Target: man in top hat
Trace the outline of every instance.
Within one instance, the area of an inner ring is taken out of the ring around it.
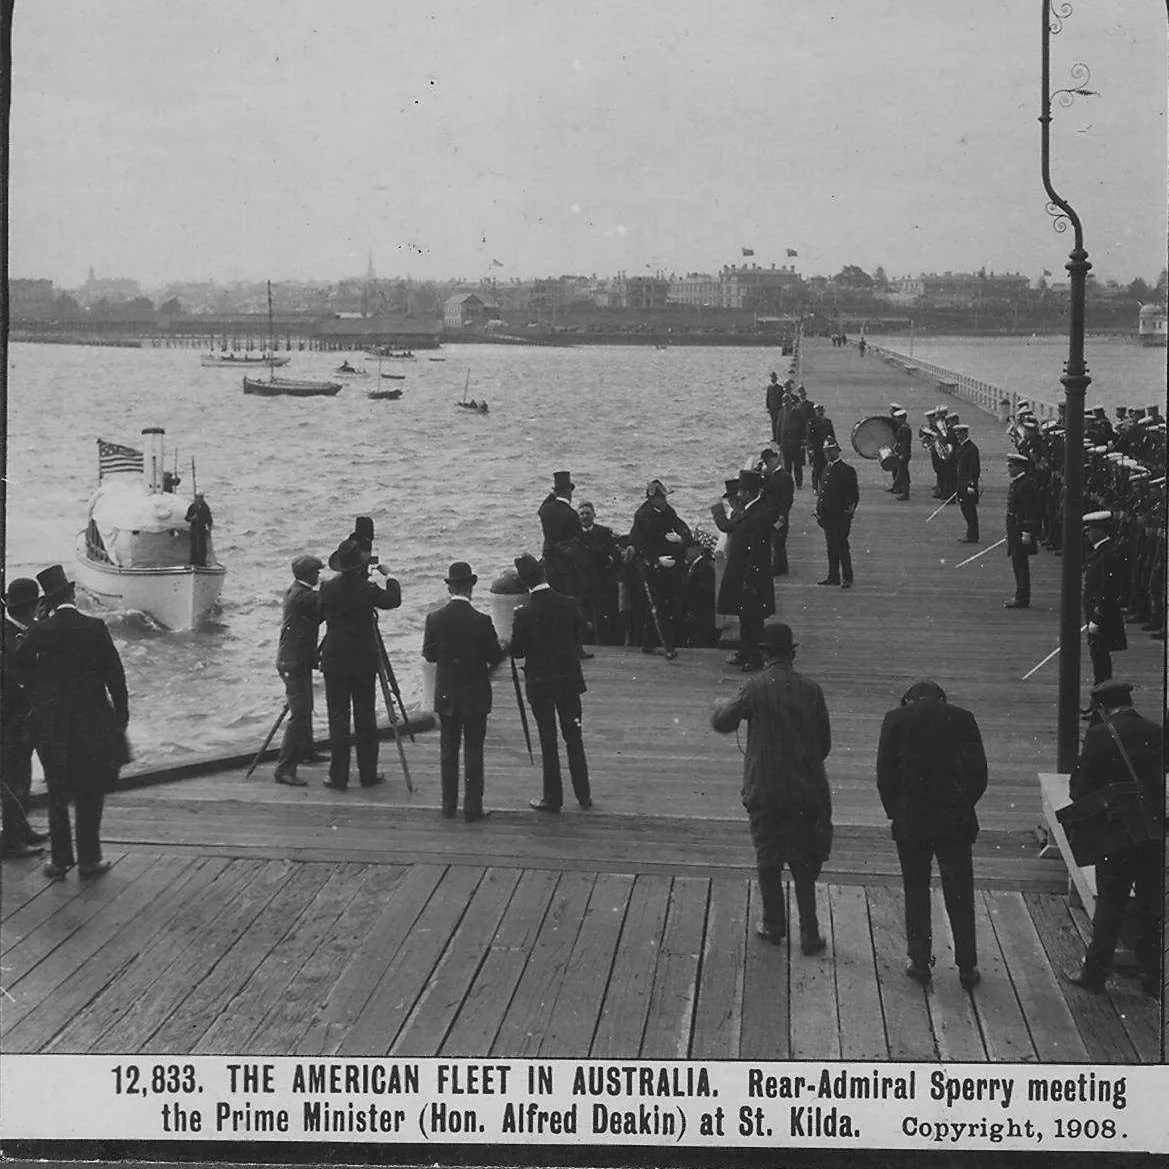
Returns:
[[[1007,495],[1005,519],[1007,553],[1015,577],[1015,591],[1013,599],[1004,603],[1004,609],[1024,609],[1030,607],[1031,591],[1029,560],[1037,551],[1037,538],[1040,520],[1037,487],[1031,472],[1031,462],[1026,456],[1018,453],[1009,453],[1007,457],[1009,480]]]
[[[285,730],[274,772],[275,782],[289,786],[306,786],[308,781],[297,775],[297,767],[301,762],[312,763],[321,761],[315,752],[312,725],[313,696],[312,675],[318,659],[318,632],[321,621],[320,599],[316,589],[324,562],[315,556],[306,554],[294,558],[291,566],[294,579],[284,595],[276,666],[285,687],[288,712]]]
[[[380,562],[373,566],[385,579],[381,588],[369,579],[371,559],[361,542],[352,538],[344,540],[329,558],[328,567],[339,575],[322,584],[319,591],[320,611],[327,630],[320,651],[321,670],[324,674],[330,738],[330,770],[325,786],[342,792],[348,788],[351,751],[351,712],[360,784],[365,788],[383,782],[384,777],[377,772],[378,746],[375,706],[376,685],[384,651],[377,623],[377,610],[395,609],[401,605],[401,587]]]
[[[960,423],[953,428],[958,439],[954,456],[955,482],[958,501],[962,515],[966,523],[966,534],[958,541],[964,543],[978,543],[980,538],[977,507],[980,497],[980,453],[978,447],[969,437],[969,427]]]
[[[557,735],[557,720],[563,735],[573,791],[583,811],[592,807],[587,761],[583,745],[581,695],[586,689],[579,654],[584,621],[577,601],[551,590],[543,567],[527,552],[514,560],[518,575],[530,594],[528,601],[515,610],[509,651],[513,658],[524,659],[525,690],[538,730],[542,759],[543,797],[529,802],[536,811],[558,814],[564,801]]]
[[[450,600],[443,608],[427,614],[422,651],[424,659],[436,664],[435,707],[440,723],[440,760],[443,816],[454,819],[458,810],[460,741],[465,753],[465,782],[464,819],[469,822],[481,820],[492,814],[483,809],[484,779],[484,746],[488,716],[492,703],[491,674],[504,656],[491,617],[472,608],[471,597],[477,578],[467,562],[451,563],[446,580]]]
[[[1096,511],[1083,516],[1083,522],[1089,547],[1084,558],[1082,585],[1082,598],[1084,617],[1087,624],[1087,641],[1094,674],[1093,681],[1099,683],[1112,678],[1112,653],[1126,649],[1127,643],[1122,603],[1122,571],[1116,544],[1112,537],[1113,515],[1107,511]]]
[[[584,556],[580,543],[581,527],[580,516],[571,501],[574,486],[569,471],[555,471],[552,491],[541,504],[538,512],[543,532],[543,545],[542,554],[550,585],[558,591],[580,599],[581,591],[580,570],[583,566]]]
[[[763,504],[769,513],[772,525],[770,563],[770,571],[773,576],[783,576],[789,573],[787,546],[790,512],[794,497],[794,480],[790,472],[784,469],[776,452],[768,447],[760,454]]]
[[[770,420],[772,441],[779,443],[779,420],[784,398],[784,387],[779,383],[777,373],[773,371],[770,375],[770,381],[766,388],[765,403],[767,412]]]
[[[203,492],[196,490],[193,500],[186,513],[185,518],[189,526],[190,550],[191,564],[197,566],[206,566],[210,533],[213,526],[213,519],[211,510],[205,500]]]
[[[985,791],[988,778],[987,762],[977,722],[969,711],[948,703],[941,687],[929,680],[914,684],[903,696],[899,707],[886,714],[880,733],[877,761],[877,788],[886,814],[891,821],[902,873],[908,958],[907,975],[923,985],[930,983],[933,962],[930,899],[930,873],[936,856],[946,908],[954,938],[955,957],[961,985],[969,990],[981,980],[977,967],[972,846],[979,832],[975,806]]]
[[[823,404],[816,404],[807,431],[807,443],[811,472],[811,487],[814,492],[818,492],[826,461],[824,450],[825,443],[830,439],[835,439],[834,424],[826,415]]]
[[[27,817],[32,772],[31,761],[34,747],[28,722],[30,711],[28,699],[12,668],[15,655],[33,623],[40,593],[37,581],[18,577],[10,582],[4,598],[3,651],[0,661],[0,684],[2,688],[2,721],[0,725],[0,858],[19,858],[40,854],[49,835],[32,829]]]
[[[1064,974],[1068,982],[1094,993],[1102,992],[1110,971],[1131,889],[1133,893],[1134,948],[1145,993],[1156,998],[1161,993],[1163,841],[1158,830],[1157,838],[1111,852],[1095,864],[1096,896],[1091,936],[1081,968]],[[1140,716],[1133,708],[1130,683],[1107,679],[1091,688],[1094,718],[1085,733],[1082,751],[1070,778],[1069,793],[1073,801],[1113,784],[1138,783],[1146,813],[1156,830],[1162,825],[1165,795],[1162,727]]]
[[[893,448],[897,461],[893,474],[893,482],[890,489],[898,501],[908,501],[910,486],[909,463],[912,455],[913,437],[906,410],[898,406],[892,413],[895,425]]]
[[[793,669],[796,645],[789,625],[778,623],[765,627],[760,647],[766,659],[763,671],[748,679],[735,698],[714,708],[710,726],[718,733],[735,732],[743,720],[748,723],[741,798],[748,815],[756,856],[762,915],[755,932],[766,941],[778,945],[787,934],[782,874],[786,863],[794,879],[803,954],[814,955],[827,947],[818,927],[814,884],[830,851],[832,838],[831,799],[824,763],[832,747],[829,716],[821,687]]]
[[[711,514],[714,524],[722,533],[729,534],[733,529],[733,525],[737,517],[742,511],[742,501],[740,496],[741,484],[741,479],[737,476],[724,481],[724,494],[718,501],[711,506]]]
[[[123,666],[107,627],[101,620],[81,614],[75,606],[75,587],[58,564],[37,574],[47,615],[32,625],[16,651],[14,669],[25,688],[31,712],[30,729],[44,768],[48,791],[51,858],[45,865],[45,875],[59,880],[77,863],[82,879],[101,876],[111,865],[102,858],[100,830],[105,794],[114,788],[119,768],[130,759],[125,733],[129,718],[128,695]],[[72,801],[75,811],[76,852],[68,808]]]
[[[637,562],[633,569],[640,574],[650,611],[643,623],[642,650],[646,653],[653,653],[654,637],[658,624],[665,657],[671,660],[677,656],[675,647],[682,623],[682,599],[685,582],[684,550],[694,541],[691,532],[667,501],[669,490],[660,479],[652,479],[647,483],[645,500],[636,511],[630,534],[630,545]]]
[[[716,610],[719,614],[739,616],[741,648],[736,659],[744,672],[755,672],[763,666],[760,645],[765,619],[775,613],[774,589],[771,570],[773,514],[763,498],[763,476],[757,471],[745,470],[740,473],[740,493],[744,506],[729,535],[726,556],[726,566],[717,598]]]
[[[853,570],[849,540],[852,519],[860,500],[856,470],[842,460],[840,446],[833,439],[825,443],[826,464],[817,499],[815,518],[824,531],[828,562],[828,576],[817,583],[821,585],[839,585],[846,590],[853,585]]]

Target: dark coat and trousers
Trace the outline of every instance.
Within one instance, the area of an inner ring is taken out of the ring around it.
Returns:
[[[773,526],[771,548],[771,571],[774,576],[788,575],[789,563],[787,553],[787,540],[789,529],[789,517],[794,497],[794,480],[792,474],[780,465],[770,472],[763,471],[763,496],[765,505],[770,513]]]
[[[125,732],[129,719],[128,694],[123,666],[106,625],[101,620],[81,614],[70,602],[59,605],[47,618],[34,624],[16,651],[15,667],[30,705],[29,731],[43,763],[48,791],[52,865],[63,870],[77,862],[83,875],[102,861],[100,830],[105,794],[114,788],[119,768],[130,760]],[[68,809],[71,801],[75,809],[76,854]]]
[[[827,582],[831,584],[852,583],[853,575],[849,537],[853,515],[859,502],[859,491],[855,469],[840,458],[826,466],[822,475],[816,509],[816,518],[825,535],[828,564]]]
[[[1095,864],[1097,893],[1091,936],[1082,972],[1088,982],[1103,983],[1110,971],[1130,892],[1133,892],[1134,948],[1146,991],[1153,993],[1160,984],[1162,913],[1161,901],[1163,870],[1162,840],[1153,840],[1106,856]],[[1165,769],[1162,728],[1127,706],[1107,712],[1131,762],[1148,807],[1163,821],[1165,794]],[[1086,730],[1080,756],[1070,778],[1069,793],[1072,801],[1114,783],[1132,783],[1132,777],[1106,724],[1097,721]]]
[[[2,686],[0,734],[0,819],[3,848],[19,848],[31,842],[27,810],[31,785],[33,742],[28,721],[30,710],[27,698],[13,671],[13,663],[18,646],[23,642],[27,630],[5,613],[3,620],[3,654],[0,658],[0,682]]]
[[[1037,553],[1040,514],[1037,486],[1031,474],[1025,472],[1013,476],[1008,484],[1005,521],[1007,554],[1015,577],[1015,605],[1028,607],[1031,597],[1029,558]]]
[[[1094,683],[1112,678],[1112,653],[1126,649],[1127,645],[1122,597],[1122,570],[1115,541],[1110,536],[1097,543],[1085,556],[1082,581],[1082,600],[1085,623],[1098,626],[1098,632],[1087,631],[1087,641],[1094,674]]]
[[[897,465],[894,471],[891,490],[899,497],[908,497],[910,490],[910,478],[909,467],[913,450],[913,433],[908,423],[903,420],[897,423],[893,440],[893,447],[897,460]]]
[[[582,528],[578,512],[568,500],[553,493],[547,496],[538,510],[543,534],[542,555],[550,584],[555,590],[580,599],[587,572],[587,558],[580,540]]]
[[[295,777],[297,766],[302,759],[313,754],[312,710],[313,706],[312,675],[318,657],[318,632],[322,617],[319,593],[305,582],[295,579],[283,598],[283,617],[279,640],[276,665],[285,686],[288,718],[275,769],[276,779]]]
[[[760,643],[766,618],[775,614],[775,601],[771,567],[773,515],[761,493],[755,497],[729,524],[725,569],[718,595],[716,609],[721,615],[737,615],[740,621],[741,655],[745,664],[759,664],[761,660]]]
[[[558,811],[564,801],[557,735],[557,721],[565,743],[571,781],[576,799],[584,806],[591,804],[588,768],[583,745],[581,695],[586,689],[579,658],[584,620],[576,600],[558,593],[545,584],[533,586],[528,601],[515,610],[510,648],[511,657],[524,660],[525,690],[539,734],[543,776],[543,803]]]
[[[955,462],[956,486],[959,507],[966,524],[965,542],[978,542],[980,538],[977,506],[980,498],[979,486],[980,474],[980,451],[972,440],[967,439],[958,446],[954,458]]]
[[[661,623],[665,651],[672,651],[680,638],[683,624],[683,602],[686,580],[684,549],[694,541],[691,531],[668,503],[655,504],[648,499],[636,510],[630,534],[630,543],[641,562],[633,567],[648,587]],[[652,616],[647,612],[642,627],[642,648],[649,649],[656,643],[656,632]],[[663,567],[659,562],[663,556],[675,560],[672,568]],[[673,532],[682,538],[679,542],[672,542],[666,537]]]
[[[356,749],[359,778],[363,786],[376,783],[378,751],[375,698],[381,650],[376,610],[398,608],[401,603],[400,584],[393,578],[386,578],[384,588],[367,579],[364,568],[346,571],[322,584],[319,593],[321,612],[327,631],[321,647],[321,667],[325,680],[330,739],[329,785],[343,789],[348,786],[351,753],[350,714]]]
[[[830,721],[820,685],[797,672],[788,659],[772,659],[762,671],[748,679],[736,698],[715,708],[710,723],[717,733],[733,733],[744,719],[748,725],[741,798],[749,817],[763,910],[763,928],[775,939],[787,933],[781,872],[786,863],[792,872],[802,935],[806,942],[819,937],[814,884],[829,853],[832,841],[831,798],[824,763],[831,749]]]
[[[464,816],[472,820],[480,817],[483,810],[484,778],[484,744],[488,717],[492,704],[491,672],[504,657],[491,617],[474,609],[468,598],[454,595],[444,607],[427,615],[422,651],[424,659],[436,665],[435,705],[440,724],[440,761],[443,814],[453,818],[458,808],[460,743],[464,749],[465,766]]]
[[[936,698],[922,698],[889,711],[882,724],[877,757],[877,785],[882,804],[890,820],[902,871],[908,958],[920,969],[928,970],[932,964],[930,885],[932,859],[936,856],[946,908],[953,932],[956,964],[961,972],[977,966],[972,849],[979,828],[975,807],[987,787],[987,764],[979,728],[971,712]]]

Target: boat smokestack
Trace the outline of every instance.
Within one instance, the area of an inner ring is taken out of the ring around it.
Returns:
[[[148,490],[152,494],[161,493],[163,486],[164,458],[164,443],[165,429],[157,427],[149,427],[142,430],[143,440],[144,476]]]

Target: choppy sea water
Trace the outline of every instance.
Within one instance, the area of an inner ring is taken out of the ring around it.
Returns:
[[[577,502],[592,499],[600,521],[626,532],[649,477],[663,477],[675,491],[672,501],[687,521],[703,523],[729,469],[742,464],[744,426],[724,419],[758,416],[767,371],[787,367],[775,349],[725,348],[580,347],[568,349],[458,345],[412,362],[386,362],[386,370],[406,374],[401,401],[369,401],[365,393],[378,379],[362,378],[331,399],[264,399],[241,394],[242,369],[203,369],[195,349],[132,350],[14,344],[9,350],[7,574],[24,576],[69,558],[97,477],[97,437],[138,446],[143,426],[164,426],[168,451],[177,444],[184,491],[190,488],[190,457],[215,516],[215,548],[228,569],[220,614],[192,634],[163,633],[135,612],[106,615],[126,666],[131,692],[131,736],[138,763],[162,764],[208,750],[247,750],[261,740],[284,699],[273,663],[290,560],[306,550],[326,557],[362,513],[374,517],[379,558],[403,584],[403,607],[381,617],[381,628],[408,704],[421,696],[420,644],[426,610],[446,595],[441,581],[451,560],[468,559],[480,576],[479,601],[493,577],[522,549],[539,550],[537,508],[558,468],[573,471]],[[956,338],[915,343],[915,354],[1011,390],[1057,383],[1067,347],[1057,337],[1028,342]],[[1160,399],[1164,384],[1164,353],[1117,341],[1090,345],[1094,400],[1139,403]],[[344,355],[297,353],[286,371],[292,377],[328,377]],[[487,417],[457,409],[469,373],[469,395],[491,402]],[[377,366],[351,353],[352,363],[375,374]]]

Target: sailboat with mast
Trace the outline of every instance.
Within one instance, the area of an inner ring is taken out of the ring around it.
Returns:
[[[267,379],[243,377],[243,393],[265,396],[292,396],[296,397],[333,396],[341,390],[343,383],[331,381],[320,381],[277,377],[270,366]],[[271,282],[267,281],[267,293],[269,328],[269,351],[275,354],[275,342]]]

